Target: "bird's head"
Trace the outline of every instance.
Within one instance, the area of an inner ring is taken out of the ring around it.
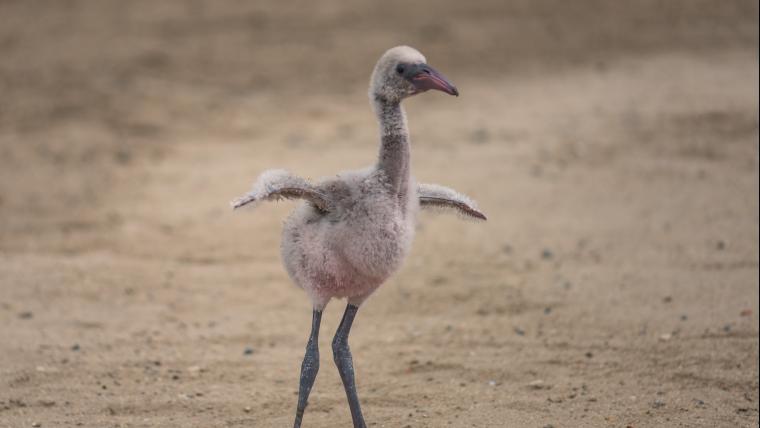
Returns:
[[[371,77],[369,94],[371,99],[380,99],[392,102],[399,102],[405,98],[431,89],[438,90],[458,97],[458,89],[441,74],[427,64],[425,58],[419,51],[407,46],[398,46],[386,51],[377,63]]]

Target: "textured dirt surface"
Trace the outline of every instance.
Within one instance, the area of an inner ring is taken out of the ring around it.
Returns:
[[[0,427],[279,427],[292,425],[300,364],[310,324],[309,299],[290,283],[279,261],[279,225],[293,204],[285,202],[234,215],[227,206],[265,168],[282,167],[315,179],[374,162],[377,129],[366,98],[366,81],[379,54],[401,42],[415,46],[460,87],[460,98],[428,93],[406,103],[413,137],[413,168],[419,181],[443,183],[473,196],[490,218],[485,224],[436,213],[423,213],[412,254],[404,268],[360,309],[350,339],[367,424],[378,427],[658,427],[662,426],[747,427],[758,425],[758,4],[752,1],[534,1],[480,2],[304,2],[1,1],[0,11]],[[329,304],[322,325],[322,363],[303,426],[350,427],[350,415],[328,345],[344,308],[341,301]]]

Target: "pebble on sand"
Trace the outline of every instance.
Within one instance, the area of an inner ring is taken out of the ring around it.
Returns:
[[[489,142],[490,138],[490,134],[487,128],[478,128],[471,134],[470,139],[473,143],[478,144],[484,144]]]
[[[538,390],[545,389],[551,389],[551,385],[545,384],[544,380],[538,379],[537,380],[531,381],[527,386],[532,389]]]

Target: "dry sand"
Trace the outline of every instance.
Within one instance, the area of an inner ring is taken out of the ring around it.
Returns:
[[[749,427],[758,425],[758,9],[755,1],[525,1],[509,2],[363,2],[345,6],[338,2],[142,2],[96,1],[0,1],[0,427],[283,427],[292,424],[300,363],[310,323],[309,299],[290,283],[279,261],[279,226],[293,203],[281,203],[234,215],[226,206],[266,167],[283,167],[314,179],[372,163],[378,138],[364,88],[374,61],[386,48],[403,42],[417,47],[462,90],[459,98],[429,93],[406,103],[413,135],[413,168],[419,181],[443,183],[474,196],[489,216],[488,223],[467,222],[445,214],[423,213],[413,251],[405,267],[360,309],[351,337],[360,395],[370,427]],[[350,415],[328,345],[344,306],[337,300],[326,308],[321,342],[323,362],[304,422],[307,427],[349,427]]]

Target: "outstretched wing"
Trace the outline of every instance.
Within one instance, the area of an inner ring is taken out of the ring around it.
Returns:
[[[431,207],[438,208],[452,208],[464,215],[482,220],[486,220],[486,216],[478,210],[476,203],[466,196],[446,187],[435,184],[418,184],[417,191],[421,208],[427,208]]]
[[[320,210],[326,212],[330,210],[329,202],[325,196],[303,178],[294,175],[284,170],[267,170],[260,175],[255,182],[251,191],[245,195],[232,201],[231,206],[235,209],[248,205],[255,205],[265,200],[294,199],[303,199],[309,201]]]

